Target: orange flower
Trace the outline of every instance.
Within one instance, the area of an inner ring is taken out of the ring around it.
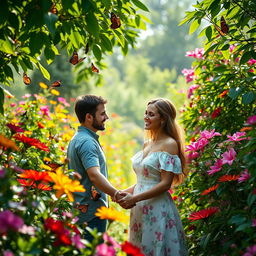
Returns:
[[[188,219],[192,220],[190,221],[195,221],[200,219],[204,219],[212,215],[218,211],[219,211],[219,208],[217,207],[209,207],[209,208],[201,210],[197,212],[192,213]]]
[[[218,180],[219,182],[223,182],[232,181],[239,180],[237,179],[241,176],[239,175],[225,175],[221,176]]]
[[[61,169],[57,169],[55,174],[54,172],[49,173],[49,174],[53,183],[54,181],[55,185],[52,187],[57,190],[56,195],[57,198],[59,198],[64,194],[66,194],[67,195],[69,200],[73,202],[74,200],[72,193],[75,192],[84,192],[86,191],[84,187],[81,185],[79,181],[70,179],[68,176],[64,175]]]
[[[15,142],[7,138],[3,135],[0,134],[0,145],[2,145],[4,147],[10,148],[16,151],[20,150],[19,149],[19,148],[15,143]]]
[[[205,190],[200,194],[202,195],[206,195],[213,191],[215,191],[219,186],[219,184],[215,185]]]
[[[225,90],[220,94],[217,96],[220,98],[224,98],[224,97],[229,91],[230,90]]]
[[[240,129],[241,132],[248,131],[252,130],[252,127],[244,127]]]

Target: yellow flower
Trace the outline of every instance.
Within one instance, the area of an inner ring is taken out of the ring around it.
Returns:
[[[60,92],[54,89],[53,89],[49,92],[51,92],[51,94],[58,96],[60,95]]]
[[[45,83],[41,82],[39,82],[39,86],[44,89],[47,89],[48,87]]]
[[[57,169],[56,172],[57,173],[49,173],[50,176],[52,180],[55,184],[53,187],[56,191],[57,190],[56,194],[57,198],[59,198],[64,194],[66,194],[71,202],[75,201],[74,200],[72,193],[75,192],[84,192],[86,191],[84,187],[81,185],[79,181],[70,179],[68,176],[64,175],[64,174],[61,169]]]
[[[48,101],[51,103],[49,104],[56,105],[57,103],[57,102],[52,100]]]
[[[95,216],[99,217],[101,219],[107,219],[113,221],[118,221],[122,222],[127,223],[128,219],[128,216],[125,215],[121,212],[120,212],[113,208],[108,208],[104,206],[98,208],[96,214],[95,212]]]

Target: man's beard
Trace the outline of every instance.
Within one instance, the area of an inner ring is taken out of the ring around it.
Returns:
[[[99,124],[97,120],[94,118],[93,121],[92,126],[94,129],[101,130],[105,130],[104,124],[102,123],[103,124]]]

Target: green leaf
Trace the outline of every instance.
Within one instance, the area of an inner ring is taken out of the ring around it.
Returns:
[[[11,43],[9,39],[7,38],[4,40],[0,40],[0,48],[2,52],[6,52],[5,53],[14,55],[15,54],[13,45]]]
[[[212,16],[212,18],[214,17],[219,13],[220,9],[220,0],[214,0],[211,5],[210,4],[209,10]]]
[[[46,60],[48,65],[52,63],[55,57],[55,54],[51,48],[47,47],[46,47],[44,51],[44,56],[45,54]]]
[[[190,34],[194,33],[197,29],[199,27],[200,23],[198,19],[195,19],[191,24],[189,30],[189,34]]]
[[[55,24],[58,19],[58,16],[50,12],[49,12],[45,14],[44,17],[45,22],[47,27],[51,33],[52,34],[54,35],[55,33],[56,27],[55,29]]]
[[[112,51],[112,46],[113,48],[111,41],[110,39],[109,41],[109,38],[103,34],[100,35],[100,36],[102,43],[104,47],[107,51]]]
[[[245,51],[242,56],[239,63],[240,65],[246,63],[252,56],[253,51]]]
[[[48,80],[50,80],[50,75],[48,71],[38,62],[37,65],[44,77]]]
[[[96,57],[98,61],[100,61],[102,57],[101,49],[99,45],[95,44],[94,46],[93,44],[93,50],[92,48],[94,56]]]
[[[13,73],[11,68],[7,65],[5,66],[4,67],[4,71],[7,78],[13,80]]]
[[[86,18],[87,28],[88,32],[98,38],[99,36],[99,28],[98,21],[94,14],[92,12],[88,12],[88,15],[87,13],[85,20]]]
[[[101,0],[104,5],[106,8],[106,9],[110,9],[111,3],[111,1],[109,0]]]
[[[0,86],[0,112],[2,115],[4,111],[3,107],[4,101],[4,93],[2,88]]]
[[[250,227],[251,227],[252,224],[250,223],[245,223],[243,224],[238,226],[238,228],[236,228],[235,232],[242,231]]]
[[[125,40],[123,36],[119,31],[115,30],[113,30],[113,32],[116,36],[118,41],[122,47],[124,47],[125,41]]]
[[[206,29],[205,33],[208,40],[209,42],[211,40],[212,34],[212,27],[210,26],[209,25]]]
[[[248,92],[242,95],[242,103],[245,104],[249,104],[255,100],[256,96],[254,92]]]
[[[79,32],[78,31],[74,31],[72,28],[70,35],[71,42],[74,46],[75,49],[79,49],[80,47],[83,43],[82,37],[81,36]]]
[[[138,0],[131,0],[134,4],[135,5],[139,8],[147,12],[149,12],[149,10],[143,3]]]
[[[236,88],[230,88],[228,95],[230,98],[235,99],[239,96],[242,91],[242,89],[238,87]]]

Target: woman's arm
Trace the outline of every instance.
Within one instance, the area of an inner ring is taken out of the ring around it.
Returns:
[[[136,204],[137,202],[149,199],[160,195],[165,192],[169,190],[171,186],[174,174],[172,172],[168,172],[163,170],[161,170],[161,181],[157,185],[150,189],[146,191],[139,194],[134,195],[128,194],[125,196],[120,200],[119,201],[120,205],[125,208],[130,208],[131,206]]]
[[[120,192],[124,192],[128,193],[133,194],[134,189],[136,184],[133,185],[125,189],[120,191]]]

